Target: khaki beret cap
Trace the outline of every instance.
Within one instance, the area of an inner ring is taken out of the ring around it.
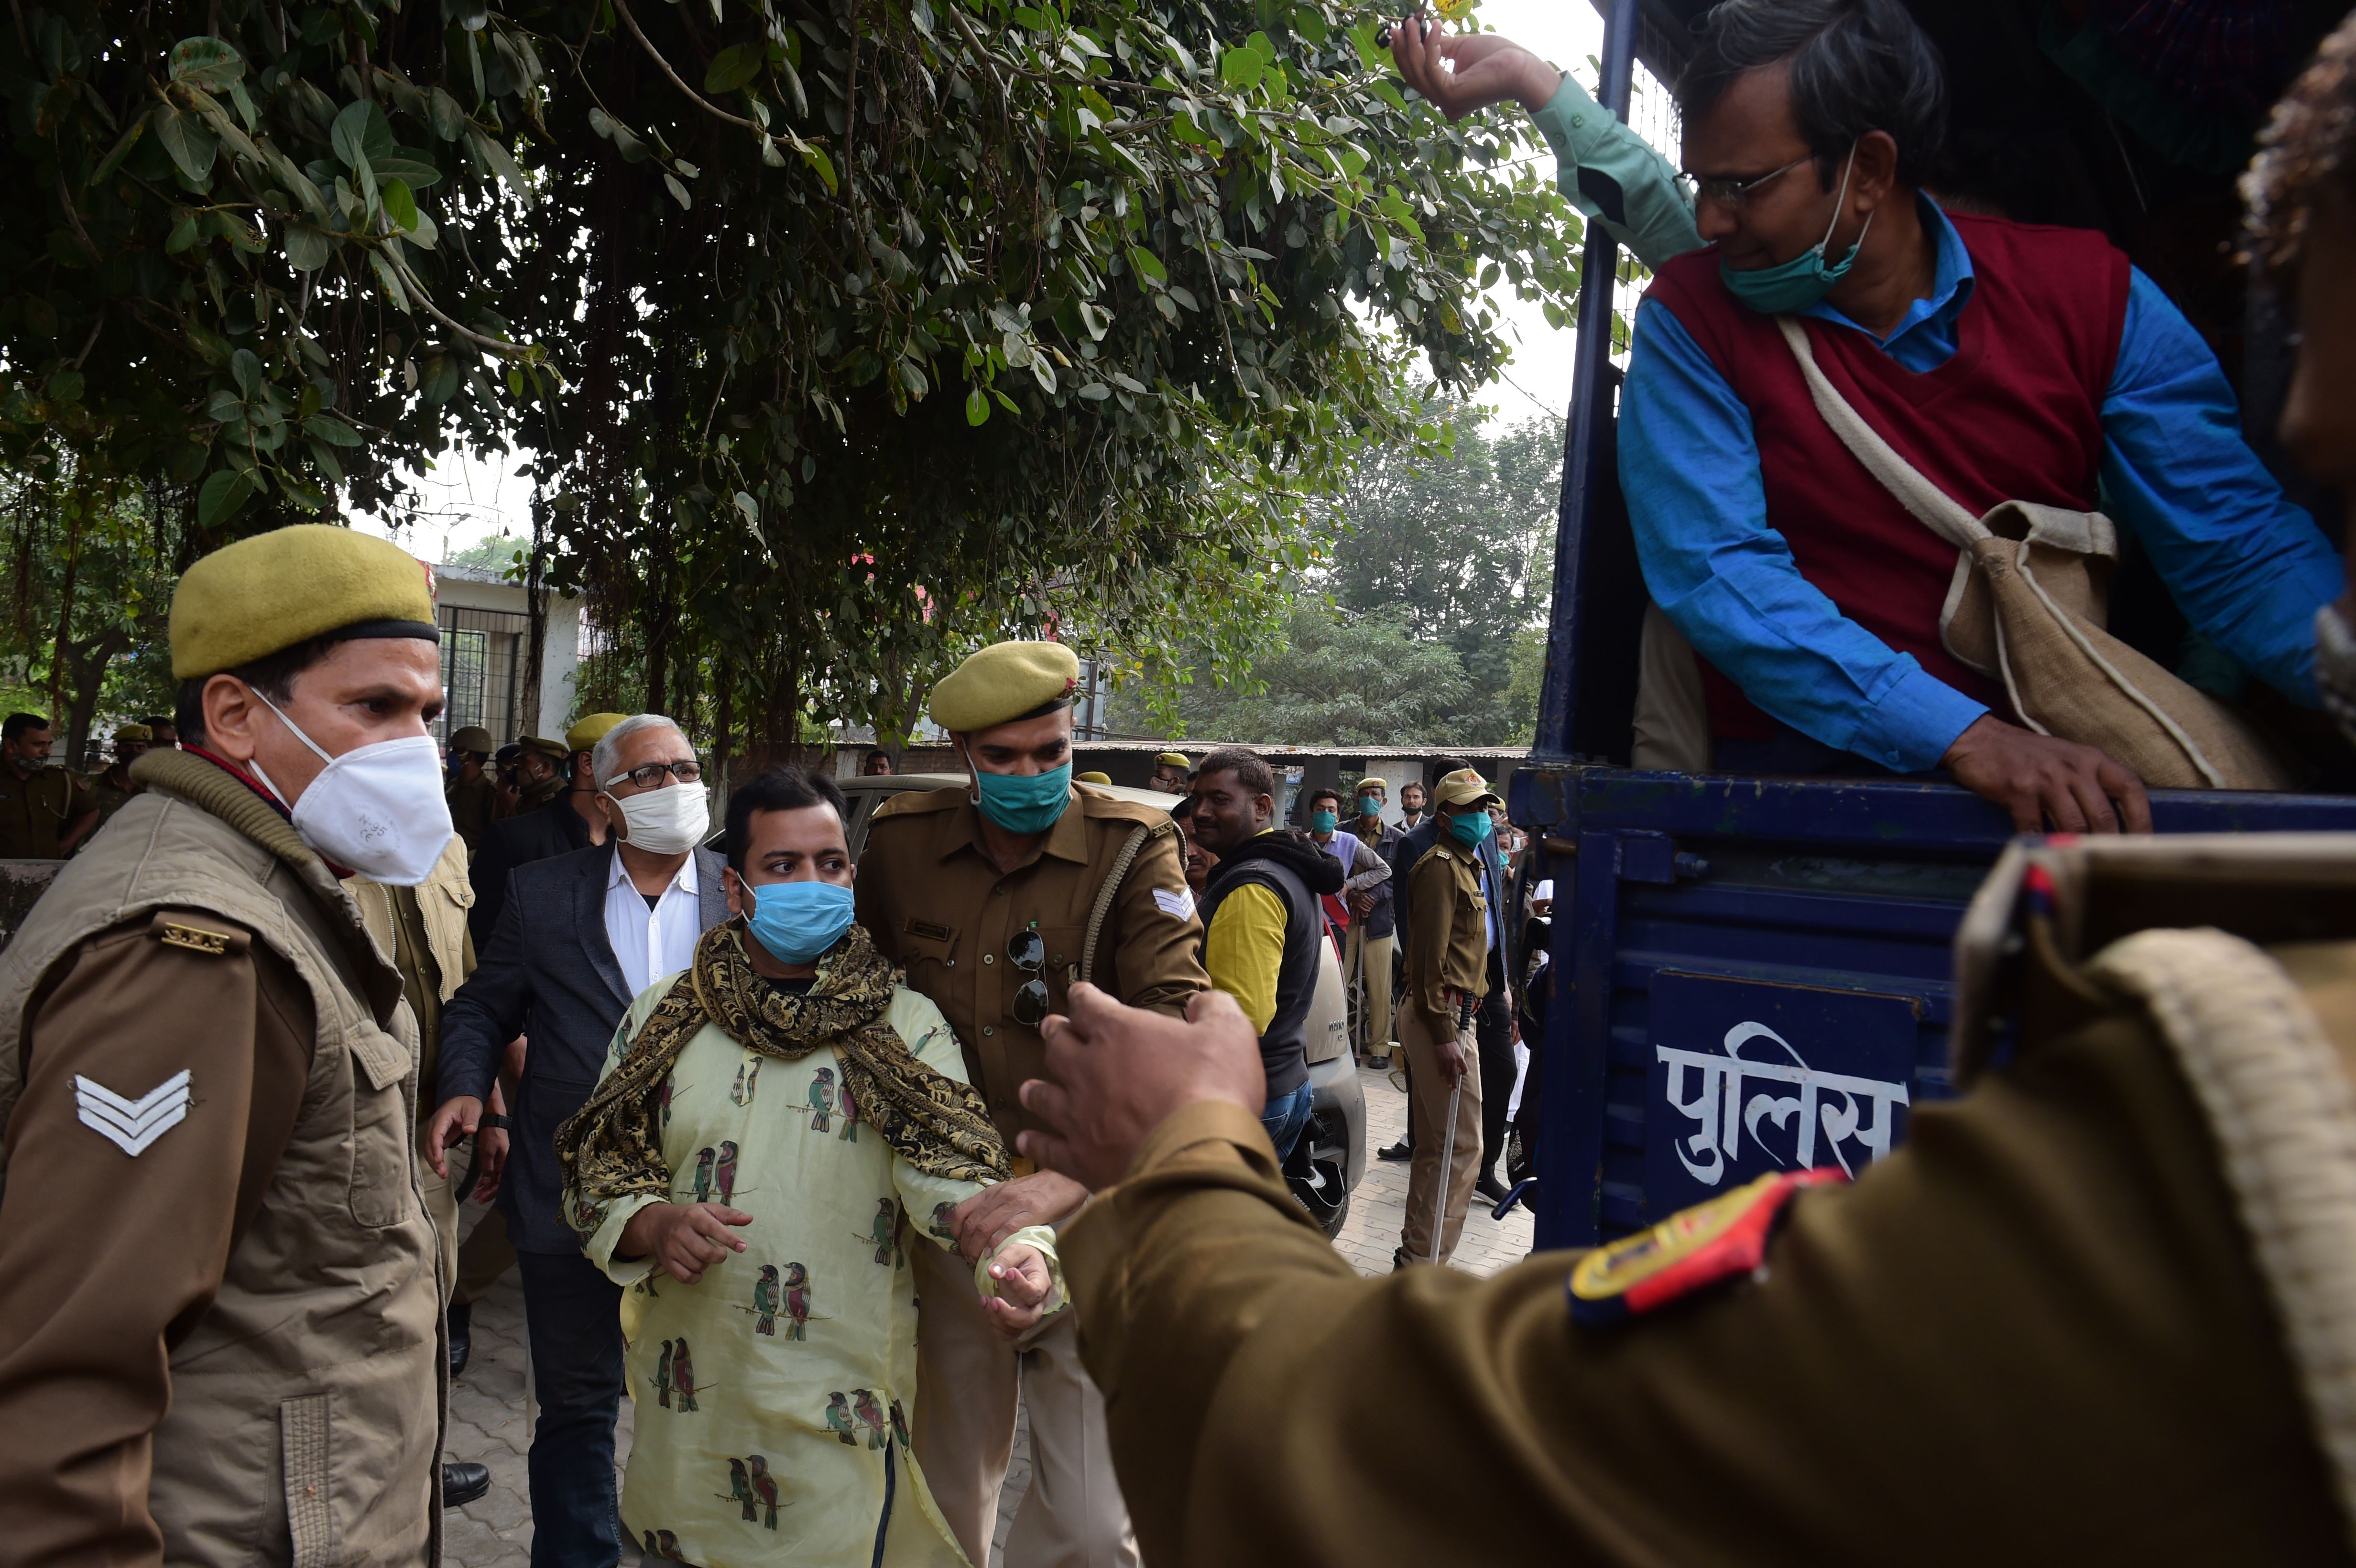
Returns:
[[[497,749],[497,742],[487,730],[479,726],[468,726],[459,730],[449,737],[449,750],[471,752],[487,756]]]
[[[148,742],[153,741],[153,731],[145,725],[134,723],[119,727],[114,733],[112,739],[114,742]]]
[[[1167,752],[1158,754],[1157,763],[1185,770],[1191,770],[1192,763],[1189,758],[1183,753],[1173,752]]]
[[[439,641],[433,585],[429,568],[391,541],[333,525],[295,525],[239,541],[200,559],[183,575],[175,592],[168,623],[174,678],[193,679],[233,669],[334,632]]]
[[[517,743],[522,752],[539,755],[561,762],[569,760],[572,753],[563,742],[543,737],[525,736]]]
[[[1009,641],[987,646],[970,656],[934,688],[928,707],[932,720],[944,730],[956,733],[971,733],[1021,718],[1053,702],[1070,697],[1077,684],[1078,660],[1069,647],[1056,642]]]
[[[1076,775],[1076,782],[1093,784],[1110,785],[1112,782],[1107,773],[1098,771],[1091,771],[1079,773]]]
[[[572,726],[565,734],[565,744],[570,752],[576,752],[592,749],[609,731],[629,716],[618,713],[602,712],[585,716]]]
[[[1502,803],[1486,780],[1474,770],[1469,768],[1444,774],[1433,788],[1432,795],[1439,804],[1455,806],[1482,803],[1496,805]]]

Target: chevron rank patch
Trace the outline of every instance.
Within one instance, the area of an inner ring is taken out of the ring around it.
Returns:
[[[1572,1321],[1584,1327],[1608,1326],[1658,1308],[1710,1285],[1752,1275],[1762,1267],[1767,1244],[1778,1220],[1791,1200],[1805,1188],[1847,1180],[1841,1169],[1828,1168],[1769,1174],[1728,1193],[1676,1213],[1649,1230],[1590,1251],[1576,1265],[1567,1285]]]
[[[77,1075],[74,1079],[79,1121],[108,1138],[130,1157],[137,1157],[187,1115],[191,1073],[184,1069],[138,1100],[124,1098],[87,1077]]]
[[[1175,920],[1183,921],[1194,917],[1196,912],[1196,906],[1190,889],[1183,887],[1173,890],[1156,887],[1151,890],[1153,899],[1162,912]]]

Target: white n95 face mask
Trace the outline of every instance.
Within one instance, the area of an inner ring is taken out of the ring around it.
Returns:
[[[257,690],[259,697],[296,738],[327,763],[292,807],[293,827],[305,842],[327,860],[385,885],[417,886],[430,874],[455,833],[444,795],[443,769],[433,739],[421,734],[365,745],[332,757]],[[252,769],[283,800],[284,793],[263,773],[257,758]]]
[[[621,810],[626,829],[623,841],[646,853],[668,856],[686,853],[701,842],[709,829],[710,818],[706,789],[700,784],[679,783],[626,797],[605,796]]]

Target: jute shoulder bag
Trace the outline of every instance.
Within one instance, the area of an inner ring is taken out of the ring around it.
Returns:
[[[2106,582],[2118,554],[2117,528],[2106,516],[2009,500],[1976,518],[1902,458],[1835,389],[1815,362],[1805,330],[1788,315],[1776,321],[1803,373],[1817,411],[1848,450],[1913,516],[1959,552],[1940,619],[1941,643],[1959,662],[2002,683],[2019,721],[2034,731],[2097,747],[2151,787],[2282,791],[2297,781],[2244,719],[2106,632]]]

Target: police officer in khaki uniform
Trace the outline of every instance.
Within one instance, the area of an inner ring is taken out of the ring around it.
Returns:
[[[1183,752],[1165,752],[1157,755],[1155,767],[1147,784],[1147,788],[1162,793],[1183,795],[1189,791],[1193,765]]]
[[[110,766],[91,782],[99,805],[101,827],[138,792],[140,787],[130,776],[131,764],[148,751],[152,731],[143,724],[127,724],[118,728],[113,737],[113,757]]]
[[[873,814],[856,883],[860,918],[884,952],[906,969],[908,984],[937,1005],[963,1044],[969,1075],[1009,1138],[1030,1124],[1015,1096],[1042,1059],[1037,1026],[1082,975],[1133,1004],[1174,1014],[1209,984],[1197,958],[1203,932],[1183,878],[1177,835],[1164,813],[1071,783],[1071,700],[1079,670],[1072,652],[1058,644],[1013,641],[981,649],[935,688],[930,709],[972,774],[969,787],[894,795]],[[1137,1560],[1125,1510],[1109,1477],[1102,1402],[1078,1364],[1074,1315],[1064,1312],[1022,1347],[1007,1347],[984,1317],[969,1276],[937,1250],[917,1248],[920,1372],[914,1444],[937,1502],[971,1559],[986,1562],[1021,1400],[1029,1412],[1033,1480],[1005,1550],[1010,1568],[1043,1563],[1128,1564]],[[962,1249],[973,1255],[1025,1223],[1063,1221],[1087,1200],[1084,1187],[1018,1162],[1016,1178],[968,1203],[954,1218]]]
[[[150,753],[133,766],[143,790],[58,878],[0,959],[0,1538],[9,1561],[238,1565],[266,1562],[431,1564],[439,1559],[438,1452],[442,1418],[438,1248],[413,1157],[420,1040],[397,972],[380,956],[338,870],[413,884],[430,874],[451,838],[429,723],[441,705],[437,627],[426,569],[393,544],[340,528],[305,525],[234,543],[191,566],[175,592],[168,631],[187,750]]]
[[[1464,769],[1446,775],[1433,791],[1439,830],[1432,848],[1416,862],[1408,876],[1408,944],[1405,964],[1406,1008],[1399,1023],[1418,1127],[1400,1246],[1394,1264],[1431,1261],[1437,1229],[1440,1263],[1448,1262],[1458,1241],[1481,1162],[1482,1082],[1472,1017],[1487,990],[1488,955],[1493,928],[1480,847],[1494,827],[1488,808],[1499,799],[1478,774]],[[1453,1104],[1457,1129],[1451,1148],[1445,1131]]]
[[[449,754],[458,766],[444,793],[455,828],[470,853],[479,848],[484,834],[499,816],[500,801],[497,785],[487,773],[487,763],[498,745],[488,731],[477,725],[461,728],[449,738]]]
[[[48,720],[41,715],[19,711],[0,721],[0,859],[62,859],[70,854],[101,823],[99,801],[87,777],[49,762],[54,738]]]

